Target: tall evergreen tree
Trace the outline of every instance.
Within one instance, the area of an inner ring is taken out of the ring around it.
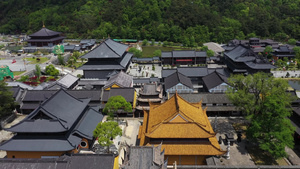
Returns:
[[[247,137],[250,141],[258,144],[259,148],[270,153],[275,158],[284,157],[286,156],[285,147],[293,147],[294,143],[293,134],[295,129],[288,118],[291,114],[290,104],[293,98],[286,91],[288,87],[288,83],[281,79],[276,79],[268,74],[262,73],[257,73],[255,74],[246,76],[240,75],[235,75],[229,78],[229,83],[232,88],[229,88],[227,94],[232,103],[239,108],[242,112],[246,114],[250,122],[246,133]]]

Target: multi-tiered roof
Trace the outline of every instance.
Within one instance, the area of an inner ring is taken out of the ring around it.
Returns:
[[[177,93],[168,100],[162,104],[150,103],[150,112],[144,111],[144,118],[143,127],[142,125],[139,132],[140,146],[149,145],[157,145],[162,143],[162,149],[165,149],[165,155],[205,155],[203,156],[212,155],[221,155],[225,153],[225,151],[221,150],[211,125],[206,114],[206,109],[202,110],[201,103],[190,103],[181,98]]]
[[[92,50],[88,53],[82,56],[82,58],[88,59],[88,62],[81,67],[79,68],[85,71],[84,72],[85,78],[98,78],[105,77],[107,76],[109,71],[120,70],[126,70],[130,62],[131,58],[133,54],[127,52],[128,47],[129,46],[112,40],[113,39],[106,39],[106,40],[102,42],[99,46]],[[104,74],[102,75],[99,74]]]
[[[96,126],[103,118],[102,114],[88,106],[90,99],[84,99],[80,100],[75,98],[63,90],[59,90],[31,113],[21,122],[5,130],[17,133],[13,138],[8,141],[3,143],[0,147],[1,150],[12,151],[24,151],[47,152],[54,152],[52,151],[61,152],[75,150],[83,138],[90,140],[93,140],[93,131],[96,127]]]

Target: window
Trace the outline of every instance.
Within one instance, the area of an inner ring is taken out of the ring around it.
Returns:
[[[88,145],[87,144],[85,141],[81,141],[80,146],[84,148]]]

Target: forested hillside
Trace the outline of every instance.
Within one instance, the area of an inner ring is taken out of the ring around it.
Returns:
[[[31,33],[40,29],[44,20],[47,28],[62,32],[69,38],[101,38],[109,36],[115,38],[153,39],[163,41],[183,42],[188,40],[200,43],[211,41],[222,43],[235,38],[242,39],[255,36],[263,38],[272,38],[276,40],[284,40],[290,37],[300,40],[300,0],[2,0],[0,3],[0,32],[8,34],[25,33]]]

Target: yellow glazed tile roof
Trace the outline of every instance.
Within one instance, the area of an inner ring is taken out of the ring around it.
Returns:
[[[156,127],[151,133],[147,133],[146,136],[152,138],[209,138],[215,135],[209,133],[197,124],[195,123],[187,123],[177,122],[175,123],[163,123]]]

